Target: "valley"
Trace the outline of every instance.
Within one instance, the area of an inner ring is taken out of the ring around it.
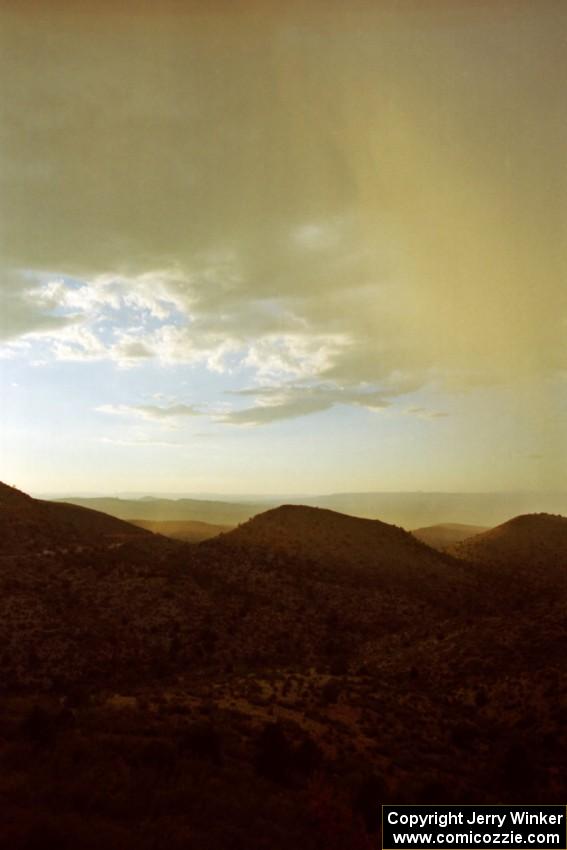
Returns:
[[[196,544],[173,540],[83,509],[70,520],[67,505],[51,506],[2,486],[1,618],[0,793],[4,815],[0,839],[12,848],[164,848],[287,847],[291,838],[306,847],[365,848],[375,845],[380,802],[562,801],[567,787],[567,696],[565,606],[567,599],[567,519],[545,515],[523,516],[439,552],[394,525],[305,506],[286,505],[261,513],[235,529]]]

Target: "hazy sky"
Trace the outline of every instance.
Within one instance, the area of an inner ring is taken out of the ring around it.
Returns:
[[[2,3],[0,37],[1,478],[29,491],[322,492],[337,490],[486,490],[563,488],[567,457],[566,107],[565,103],[567,4],[542,0],[445,0],[261,2],[59,3]]]

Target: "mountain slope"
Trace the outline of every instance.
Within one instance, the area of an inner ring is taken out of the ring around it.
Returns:
[[[243,525],[223,536],[222,543],[227,546],[239,545],[266,552],[283,554],[316,566],[323,573],[331,571],[336,577],[385,586],[406,586],[412,583],[413,589],[428,594],[427,581],[436,581],[452,571],[452,580],[457,583],[465,577],[457,562],[448,564],[448,558],[425,545],[401,528],[378,521],[349,516],[324,509],[292,505],[285,505],[256,516]]]
[[[444,523],[415,529],[411,532],[414,537],[433,548],[441,550],[461,542],[471,537],[485,532],[489,530],[485,527],[465,524],[451,523]]]
[[[198,791],[209,823],[212,801],[218,801],[220,762],[214,751],[208,772],[197,747],[198,764],[173,770],[195,746],[194,733],[211,723],[229,751],[226,767],[233,788],[237,758],[256,766],[258,733],[262,723],[281,718],[314,739],[326,759],[318,769],[329,776],[384,775],[390,783],[379,793],[408,802],[435,798],[480,800],[565,799],[554,778],[566,775],[567,752],[562,705],[567,697],[564,614],[567,587],[532,580],[533,572],[457,560],[430,549],[399,528],[316,509],[285,506],[259,516],[234,531],[194,546],[143,533],[116,547],[97,534],[92,546],[31,550],[0,559],[0,677],[4,694],[30,692],[51,698],[58,737],[42,759],[36,746],[7,751],[3,764],[14,765],[6,788],[12,801],[23,754],[45,775],[46,806],[53,804],[50,781],[63,782],[80,809],[93,798],[92,760],[105,753],[113,760],[123,732],[123,753],[132,753],[132,771],[122,772],[123,761],[94,778],[124,776],[130,800],[148,808],[131,776],[152,776],[151,786],[160,789],[170,776],[184,786],[189,775],[188,800]],[[2,491],[5,516],[37,515],[38,503],[7,487]],[[538,542],[543,528],[555,546],[563,544],[564,522],[553,518],[535,522]],[[31,716],[8,722],[1,715],[2,728],[42,736],[35,710]],[[500,532],[500,536],[534,535],[532,519],[521,518]],[[88,757],[81,748],[96,714],[103,725]],[[77,775],[85,769],[87,795],[75,795]],[[76,711],[61,713],[61,698],[80,701]],[[111,708],[120,694],[126,695],[130,706]],[[531,771],[517,769],[517,750]],[[143,715],[144,724],[132,733],[132,723]],[[183,813],[187,802],[171,794]],[[241,800],[235,799],[234,810],[241,820]],[[227,847],[226,835],[213,847]]]
[[[122,681],[135,677],[148,680],[186,670],[219,670],[228,665],[251,667],[280,665],[355,668],[364,663],[378,641],[400,639],[459,611],[459,600],[466,587],[466,566],[426,547],[403,530],[375,521],[357,519],[313,508],[285,507],[267,512],[239,528],[193,547],[134,528],[134,536],[117,548],[110,543],[131,533],[131,526],[95,512],[63,504],[42,503],[7,488],[4,501],[5,545],[0,582],[0,641],[6,646],[4,678],[15,683],[40,685],[62,679]]]
[[[481,563],[497,563],[510,565],[531,567],[538,566],[550,567],[555,566],[567,566],[567,518],[557,515],[541,513],[518,516],[490,530],[472,537],[451,548],[451,552],[457,557]]]
[[[116,542],[148,535],[144,530],[105,514],[77,506],[34,499],[13,487],[0,483],[0,554],[8,555],[26,552],[36,552],[46,549],[58,549],[74,545],[89,545]]]

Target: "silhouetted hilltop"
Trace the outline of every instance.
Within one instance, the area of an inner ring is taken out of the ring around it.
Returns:
[[[223,848],[241,832],[242,812],[256,812],[262,793],[278,807],[274,823],[286,823],[290,814],[303,824],[312,792],[316,811],[327,798],[323,821],[333,823],[334,797],[317,790],[321,781],[342,786],[352,821],[363,798],[374,815],[380,800],[419,801],[476,799],[487,803],[525,799],[561,802],[565,797],[567,750],[563,706],[567,693],[564,614],[567,591],[565,560],[565,518],[524,515],[470,541],[540,554],[547,546],[559,555],[537,570],[537,560],[458,560],[432,549],[398,527],[310,507],[287,505],[267,511],[228,533],[192,546],[137,530],[101,514],[33,499],[0,485],[2,540],[11,540],[16,552],[0,555],[0,678],[3,684],[0,723],[6,731],[4,795],[16,813],[51,812],[55,792],[85,831],[91,825],[82,818],[101,782],[111,789],[107,811],[98,811],[93,824],[118,823],[152,804],[162,814],[156,823],[169,838],[172,823],[201,822],[199,837],[228,815],[231,829],[212,844],[197,840],[196,846]],[[23,849],[39,843],[3,841],[10,823],[0,825],[0,844]],[[92,846],[124,846],[121,837],[112,845],[100,829]],[[49,845],[63,848],[68,822],[63,829]],[[329,844],[318,839],[312,844],[297,840],[293,845],[316,848]],[[349,839],[334,844],[338,848],[358,846]],[[186,847],[188,832],[180,840],[174,847]],[[282,846],[266,840],[260,846]]]
[[[441,550],[461,542],[475,535],[483,533],[489,530],[486,527],[473,525],[454,523],[444,523],[415,529],[411,533],[418,539],[429,546]]]
[[[11,505],[16,505],[23,502],[32,500],[32,497],[13,486],[0,482],[0,508]]]
[[[13,487],[0,483],[0,555],[7,555],[28,552],[38,552],[44,549],[59,549],[74,545],[97,545],[145,536],[147,532],[130,524],[102,513],[73,505],[51,502],[35,499]]]
[[[499,563],[519,567],[567,565],[567,518],[557,515],[538,513],[518,516],[495,528],[470,538],[451,548],[451,552],[457,557],[483,563]]]
[[[5,681],[48,688],[50,681],[72,681],[84,678],[94,681],[151,681],[188,670],[217,670],[233,664],[256,670],[261,666],[311,664],[322,667],[357,668],[384,637],[421,630],[426,610],[436,618],[458,609],[457,595],[444,587],[459,588],[467,568],[427,548],[399,528],[316,509],[288,506],[267,512],[241,528],[195,546],[184,545],[81,507],[39,501],[9,490],[1,516],[4,532],[3,567],[0,577],[0,641],[9,648],[2,671]],[[445,574],[445,584],[433,580]]]
[[[423,580],[442,577],[454,567],[454,580],[458,581],[460,572],[458,563],[448,565],[447,558],[427,546],[402,529],[379,521],[354,517],[328,510],[306,506],[284,505],[278,508],[264,512],[222,537],[222,544],[230,546],[238,545],[273,553],[282,553],[288,556],[361,579],[372,580],[388,584],[419,582],[415,587],[423,587]]]

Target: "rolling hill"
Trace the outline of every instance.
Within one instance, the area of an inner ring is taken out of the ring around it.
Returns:
[[[466,577],[458,562],[449,563],[447,558],[414,538],[411,534],[398,527],[376,520],[364,519],[310,506],[285,505],[260,514],[222,537],[221,546],[244,546],[261,553],[282,554],[310,564],[323,574],[331,573],[342,581],[351,581],[383,587],[411,588],[427,595],[431,588],[428,583],[447,578],[448,572],[452,573],[452,582],[456,585]]]
[[[222,669],[225,664],[258,665],[310,663],[324,667],[338,660],[345,666],[364,664],[367,644],[420,630],[429,617],[438,620],[455,613],[468,586],[466,566],[423,545],[404,530],[375,521],[359,519],[309,507],[286,506],[263,513],[238,528],[194,546],[171,540],[96,512],[64,504],[43,503],[5,487],[5,558],[0,585],[2,604],[0,637],[8,647],[23,647],[36,659],[32,670],[20,659],[4,669],[5,678],[26,682],[81,675],[86,679],[110,677],[118,682],[134,674],[150,680],[157,670]],[[48,633],[56,651],[44,639]]]
[[[114,543],[147,536],[147,532],[130,524],[100,512],[73,505],[46,501],[35,499],[13,487],[0,483],[0,553],[5,556],[22,552],[38,552],[44,549],[59,549],[75,545],[92,545],[96,542]]]
[[[483,564],[494,564],[527,570],[559,568],[559,572],[567,571],[567,518],[557,515],[540,513],[518,516],[490,530],[472,537],[452,547],[450,551],[456,557]]]
[[[490,530],[484,527],[465,524],[451,523],[444,523],[435,525],[428,526],[412,530],[412,535],[424,543],[431,547],[439,550],[443,550],[450,546],[457,544],[475,535],[483,533]]]
[[[175,850],[191,845],[219,850],[228,847],[290,847],[290,822],[294,823],[293,845],[313,850],[323,846],[363,849],[376,845],[376,810],[382,800],[409,803],[475,799],[481,802],[564,801],[567,771],[565,628],[565,523],[561,517],[522,517],[463,543],[478,552],[458,559],[434,550],[396,526],[304,506],[285,506],[260,514],[234,530],[193,546],[135,529],[101,514],[33,500],[12,488],[1,487],[2,538],[12,542],[13,553],[0,559],[0,728],[0,807],[9,814],[0,824],[0,845],[16,848],[140,848],[139,818],[145,817],[142,850],[163,845]],[[344,831],[330,844],[328,825]]]

